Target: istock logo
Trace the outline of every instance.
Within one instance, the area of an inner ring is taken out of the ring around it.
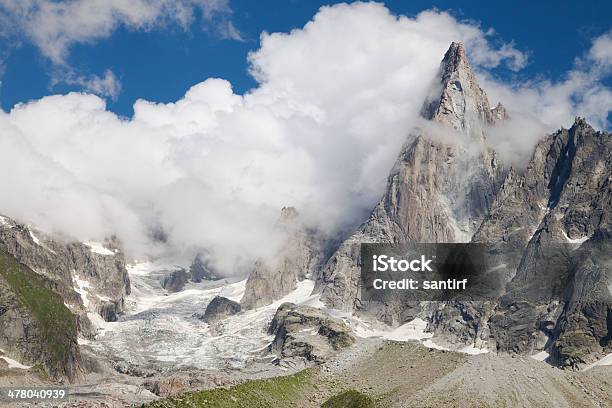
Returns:
[[[422,254],[420,259],[407,260],[403,259],[397,259],[392,256],[390,257],[386,255],[373,255],[373,272],[383,272],[387,271],[396,272],[404,272],[411,271],[416,272],[421,271],[423,272],[428,271],[432,272],[433,271],[429,265],[434,261],[432,259],[428,259]]]

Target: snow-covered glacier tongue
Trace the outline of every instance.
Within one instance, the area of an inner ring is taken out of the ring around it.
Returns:
[[[160,278],[175,266],[151,262],[129,265],[128,270],[132,285],[132,293],[126,300],[126,313],[115,322],[100,322],[95,340],[91,341],[81,340],[83,344],[89,346],[97,353],[110,357],[115,364],[133,364],[143,368],[158,371],[189,369],[245,368],[250,362],[265,359],[265,349],[272,339],[266,330],[277,308],[284,302],[301,303],[309,300],[314,284],[313,280],[303,279],[292,292],[271,304],[258,308],[244,311],[236,315],[227,317],[213,327],[199,318],[214,297],[219,296],[238,302],[244,296],[246,280],[219,279],[215,281],[205,280],[199,283],[188,283],[182,291],[169,293],[160,286]]]

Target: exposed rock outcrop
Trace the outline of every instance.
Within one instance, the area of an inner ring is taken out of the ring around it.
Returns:
[[[474,240],[515,242],[524,249],[519,265],[513,265],[515,274],[508,286],[508,292],[500,300],[489,322],[498,349],[525,353],[547,349],[551,355],[550,361],[559,365],[576,367],[591,362],[612,350],[612,295],[609,289],[612,285],[612,244],[610,240],[610,220],[612,213],[612,137],[611,133],[597,132],[582,119],[578,118],[569,130],[563,129],[543,139],[538,145],[524,175],[509,178]],[[538,301],[523,302],[526,293]]]
[[[497,159],[495,153],[486,146],[485,129],[499,118],[502,107],[492,111],[485,93],[477,84],[461,44],[453,43],[445,55],[440,67],[439,82],[432,87],[438,91],[437,96],[425,102],[421,115],[430,123],[409,136],[388,178],[386,191],[366,222],[340,246],[328,261],[318,279],[316,290],[321,291],[323,302],[334,308],[365,311],[369,307],[361,301],[359,291],[360,257],[358,244],[372,242],[385,243],[428,242],[464,242],[469,240],[487,214],[488,209],[508,172]],[[415,309],[406,314],[406,306],[390,304],[369,313],[390,324],[398,324],[414,318]]]
[[[612,167],[611,134],[595,131],[580,117],[569,130],[563,129],[541,140],[524,172],[502,165],[487,144],[487,129],[509,116],[501,103],[492,109],[484,92],[477,84],[461,44],[452,44],[442,62],[436,91],[424,104],[421,115],[429,122],[409,136],[388,178],[386,192],[365,223],[340,246],[327,262],[317,279],[316,289],[328,306],[369,316],[392,325],[404,323],[418,315],[429,320],[428,329],[435,332],[437,338],[450,344],[484,346],[502,351],[528,354],[546,350],[550,353],[549,363],[577,367],[589,363],[612,350],[612,325],[610,221]],[[506,283],[499,300],[439,302],[434,304],[409,304],[400,300],[373,304],[362,301],[360,293],[360,243],[465,242],[470,241],[491,244],[491,252],[499,262],[495,267]]]
[[[219,321],[236,314],[241,311],[241,305],[237,302],[231,300],[227,298],[220,296],[215,296],[208,305],[203,316],[202,315],[202,320],[206,322],[211,324]]]
[[[0,312],[0,347],[8,356],[24,364],[43,367],[52,379],[59,381],[74,381],[81,375],[83,364],[77,342],[77,317],[65,306],[62,298],[52,290],[54,283],[47,277],[36,273],[26,266],[20,263],[7,251],[5,246],[0,244]]]
[[[208,258],[208,252],[203,252],[196,255],[190,267],[190,277],[192,281],[198,283],[204,280],[217,280],[221,278],[212,265]]]
[[[276,226],[277,230],[286,237],[285,241],[282,246],[274,261],[268,262],[261,260],[256,261],[254,268],[247,281],[245,293],[240,304],[246,309],[254,308],[270,304],[296,289],[297,283],[312,275],[320,261],[322,254],[322,243],[316,232],[303,227],[296,209],[292,207],[284,207]]]
[[[94,313],[104,317],[116,316],[123,311],[124,297],[130,293],[130,283],[125,263],[125,258],[116,240],[106,241],[105,246],[96,243],[64,242],[58,237],[53,237],[32,227],[18,223],[6,217],[0,217],[0,244],[21,263],[49,280],[52,290],[60,295],[73,311],[80,316],[79,327],[87,334],[89,326],[88,313]]]
[[[284,303],[278,309],[269,327],[269,333],[275,336],[269,347],[269,351],[274,352],[281,361],[294,360],[310,361],[318,363],[323,362],[340,350],[350,346],[355,342],[355,338],[350,328],[340,320],[326,315],[324,311],[312,307],[295,305],[291,303]]]
[[[186,272],[184,268],[180,268],[170,272],[170,273],[162,278],[160,282],[161,286],[169,292],[173,293],[177,292],[182,291],[187,283],[190,279],[190,274]]]

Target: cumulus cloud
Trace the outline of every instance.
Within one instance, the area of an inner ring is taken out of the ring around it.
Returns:
[[[132,255],[188,252],[200,248],[208,248],[223,273],[244,273],[255,258],[271,256],[279,239],[273,227],[282,206],[293,205],[301,212],[305,223],[333,235],[360,222],[380,197],[388,173],[407,134],[417,121],[418,113],[446,49],[452,41],[464,41],[475,66],[484,74],[487,68],[502,63],[523,64],[525,56],[509,44],[494,48],[488,41],[489,34],[474,24],[458,21],[445,12],[425,11],[413,18],[394,15],[381,4],[359,3],[323,7],[304,27],[287,33],[262,33],[260,47],[248,56],[250,71],[259,85],[244,96],[235,94],[227,80],[209,79],[193,86],[178,102],[164,104],[139,99],[134,106],[134,117],[125,120],[106,110],[104,100],[92,95],[76,93],[48,97],[15,107],[10,113],[0,113],[0,172],[11,176],[0,197],[0,212],[54,231],[60,231],[84,240],[118,234]],[[496,98],[525,98],[546,103],[553,108],[570,102],[559,100],[544,87],[534,93],[498,83],[488,76],[486,84],[494,86]],[[168,234],[168,243],[155,245],[151,240],[151,231],[161,228]],[[573,114],[580,106],[574,103],[562,112]],[[562,86],[549,83],[549,90]],[[567,98],[567,92],[559,92],[561,98]]]

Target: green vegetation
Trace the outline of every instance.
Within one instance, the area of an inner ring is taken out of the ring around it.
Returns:
[[[583,356],[600,347],[595,339],[591,335],[580,330],[574,330],[570,331],[567,331],[561,334],[557,342],[561,347],[561,353],[575,359],[581,359]]]
[[[320,408],[371,408],[375,407],[374,401],[370,397],[355,390],[347,390],[347,391],[332,397],[327,400]]]
[[[312,386],[313,369],[307,369],[289,376],[284,376],[261,380],[249,381],[227,389],[219,388],[206,391],[186,393],[176,397],[156,401],[144,406],[154,408],[180,408],[187,407],[191,408],[198,407],[223,408],[262,408],[300,406],[300,400],[305,389]]]
[[[49,288],[47,280],[20,263],[0,246],[0,276],[4,279],[15,294],[21,307],[29,311],[31,317],[40,324],[45,350],[53,362],[64,362],[70,359],[72,342],[76,337],[77,330],[75,318],[65,305],[61,297]]]

